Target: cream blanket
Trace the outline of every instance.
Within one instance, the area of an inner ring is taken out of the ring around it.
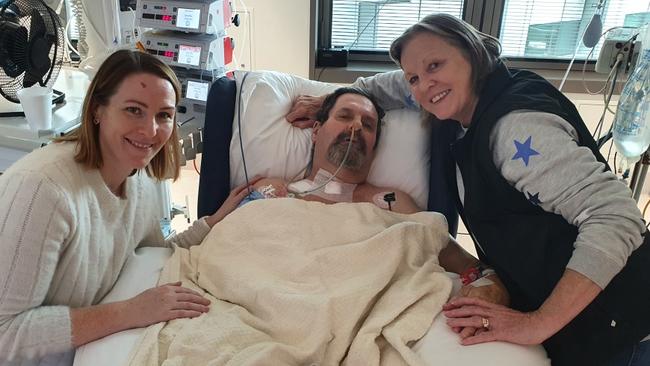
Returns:
[[[442,215],[426,212],[410,215],[402,215],[382,210],[371,204],[341,204],[329,205],[292,199],[269,199],[252,202],[235,211],[213,228],[202,244],[189,250],[178,248],[163,269],[159,284],[183,280],[183,285],[201,292],[212,302],[208,313],[194,319],[182,319],[154,325],[147,329],[130,358],[133,365],[421,365],[421,361],[409,346],[425,334],[451,292],[451,283],[438,263],[437,254],[446,245],[448,238],[446,222]]]

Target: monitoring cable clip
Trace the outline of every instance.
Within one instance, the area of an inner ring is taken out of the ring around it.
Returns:
[[[388,203],[389,212],[390,211],[392,211],[392,207],[391,202],[392,202],[396,201],[396,197],[395,192],[392,192],[388,193],[383,196],[383,200]]]

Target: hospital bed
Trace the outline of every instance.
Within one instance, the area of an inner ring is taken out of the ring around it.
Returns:
[[[306,164],[311,146],[310,131],[293,128],[283,119],[293,100],[300,94],[321,95],[336,89],[336,85],[312,81],[286,74],[267,72],[235,73],[235,80],[224,78],[217,80],[210,89],[203,140],[203,153],[199,191],[198,215],[202,216],[214,212],[226,198],[231,187],[245,182],[244,159],[248,176],[260,175],[290,178]],[[429,155],[444,154],[441,140],[437,144],[430,144],[431,139],[447,139],[449,130],[432,130],[432,126],[421,123],[418,111],[404,109],[389,112],[384,120],[382,135],[368,182],[407,191],[421,208],[443,212],[455,232],[457,216],[449,194],[450,185],[443,177],[442,158],[430,163]],[[497,342],[465,347],[459,344],[458,336],[447,327],[443,315],[438,315],[425,336],[412,347],[428,365],[551,365],[542,346],[523,346]],[[113,289],[101,302],[105,303],[126,299],[156,285],[161,270],[172,249],[143,247],[137,250],[127,263]],[[125,362],[144,329],[133,329],[109,336],[78,348],[74,362],[75,366],[121,365]],[[455,274],[448,274],[454,282],[453,295],[460,287],[460,282]]]

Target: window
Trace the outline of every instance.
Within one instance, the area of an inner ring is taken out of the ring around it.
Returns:
[[[625,26],[638,27],[650,21],[649,0],[611,0],[607,1],[597,0],[506,0],[499,35],[503,49],[503,55],[507,57],[542,59],[558,59],[567,60],[571,59],[578,44],[576,59],[586,59],[589,54],[589,60],[595,60],[598,56],[602,38],[590,56],[591,48],[586,48],[581,41],[581,37],[597,9],[597,5],[602,5],[601,11],[603,23],[603,31],[616,26]]]
[[[603,22],[603,31],[616,26],[629,26],[636,27],[650,22],[650,0],[319,0],[323,16],[319,32],[319,48],[343,48],[350,51],[350,59],[389,61],[387,54],[391,42],[408,27],[429,13],[442,12],[462,18],[480,30],[499,38],[503,47],[503,55],[512,60],[533,61],[569,61],[578,44],[576,59],[581,60],[588,58],[594,61],[598,56],[602,38],[590,56],[591,49],[583,46],[580,38],[596,11],[601,11]]]
[[[433,0],[420,0],[416,1],[404,0],[331,0],[332,15],[331,30],[331,48],[345,48],[349,50],[387,52],[392,41],[397,37],[407,28],[426,15],[435,12],[445,12],[462,18],[463,8],[463,0],[451,0],[447,1]]]

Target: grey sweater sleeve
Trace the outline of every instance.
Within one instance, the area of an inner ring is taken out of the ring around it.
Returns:
[[[558,214],[577,227],[579,232],[574,245],[574,250],[567,267],[586,276],[603,289],[623,267],[631,252],[641,245],[645,229],[641,214],[626,185],[600,163],[588,148],[577,146],[577,132],[567,121],[553,114],[528,111],[519,111],[505,115],[497,124],[490,135],[490,147],[495,165],[505,179],[532,202],[548,212]]]
[[[369,91],[372,95],[376,97],[380,106],[386,110],[405,108],[409,108],[418,110],[419,106],[412,96],[408,85],[404,77],[402,70],[396,70],[394,71],[380,73],[370,77],[362,78],[358,78],[353,85],[354,86],[363,88]]]
[[[57,285],[52,283],[54,275],[58,265],[60,253],[65,250],[66,238],[70,235],[72,218],[71,212],[65,196],[45,178],[41,177],[37,172],[33,174],[14,174],[9,178],[0,181],[0,364],[13,360],[37,359],[52,354],[68,351],[72,349],[71,333],[72,329],[68,306],[43,306],[50,287]]]
[[[170,238],[166,242],[166,246],[171,246],[172,243],[180,247],[184,248],[188,248],[192,246],[200,244],[209,232],[211,228],[207,223],[205,217],[197,220],[186,230]]]

